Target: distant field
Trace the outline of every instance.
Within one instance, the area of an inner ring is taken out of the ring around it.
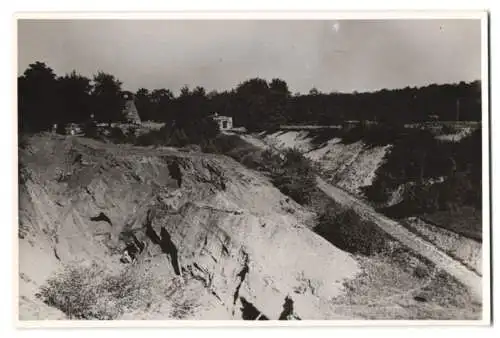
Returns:
[[[158,130],[162,128],[165,124],[166,123],[161,123],[150,121],[144,121],[141,123],[141,127],[144,128],[155,130]]]
[[[281,124],[280,129],[285,130],[309,130],[328,129],[342,129],[342,125],[282,125]]]
[[[407,124],[405,126],[406,128],[429,127],[436,126],[441,127],[445,126],[453,128],[476,128],[476,129],[481,127],[481,121],[424,121],[426,122],[422,122]]]
[[[481,121],[424,121],[420,122],[405,124],[405,128],[431,127],[441,127],[445,126],[453,128],[472,128],[476,129],[481,127]],[[288,130],[306,130],[313,129],[342,129],[342,125],[303,125],[297,124],[295,125],[281,125],[279,129]]]

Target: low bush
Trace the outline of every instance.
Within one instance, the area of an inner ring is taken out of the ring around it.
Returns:
[[[345,251],[352,253],[366,255],[371,255],[383,252],[388,249],[387,246],[389,236],[374,224],[361,218],[354,210],[348,209],[344,209],[332,201],[317,218],[317,222],[314,231],[337,247]]]
[[[381,124],[369,125],[361,123],[351,128],[336,129],[334,128],[320,130],[315,133],[312,140],[313,144],[318,146],[334,138],[340,138],[342,144],[351,144],[362,140],[366,146],[370,147],[387,145],[397,142],[408,133],[403,126],[386,124]]]
[[[217,152],[224,154],[228,154],[232,151],[240,149],[246,149],[250,147],[250,144],[249,144],[236,135],[227,135],[221,134],[216,137],[212,142]]]
[[[248,167],[262,172],[271,178],[272,183],[281,191],[299,203],[304,205],[311,203],[314,194],[317,190],[315,179],[316,179],[315,170],[310,160],[306,159],[299,150],[293,149],[288,150],[283,153],[277,153],[271,150],[263,150],[245,141],[236,135],[220,135],[214,138],[210,144],[212,152],[224,154],[232,158]]]
[[[153,130],[149,132],[144,134],[139,135],[136,139],[135,144],[135,145],[142,146],[150,146],[155,145],[166,144],[167,143],[166,134],[160,130]]]
[[[77,265],[66,266],[64,270],[48,280],[41,288],[38,296],[48,305],[58,308],[71,319],[87,319],[110,320],[118,318],[126,312],[148,308],[153,300],[153,292],[158,283],[149,273],[139,272],[130,267],[117,274],[114,274],[95,263],[87,266]]]
[[[217,148],[214,144],[214,140],[218,133],[218,125],[209,119],[201,119],[203,120],[182,127],[173,125],[166,125],[158,130],[152,130],[149,132],[133,138],[129,137],[130,142],[140,146],[161,146],[184,147],[190,145],[196,145],[207,152],[217,152]]]
[[[262,150],[246,142],[236,135],[218,135],[210,144],[211,150],[210,152],[222,154],[226,155],[252,169],[259,170],[264,170],[265,162],[262,156],[263,152]],[[205,147],[204,151],[209,151]]]
[[[440,129],[440,134],[455,134],[460,132],[461,131],[460,127],[446,124],[443,124],[441,130]]]
[[[134,126],[129,126],[126,131],[125,134],[126,139],[127,143],[135,144],[137,141],[137,132],[138,128]]]
[[[312,163],[301,154],[301,152],[295,149],[290,149],[285,152],[282,160],[280,162],[281,157],[271,159],[270,163],[273,164],[277,162],[278,166],[271,168],[271,175],[273,184],[281,191],[293,199],[300,204],[305,205],[311,203],[313,194],[317,191],[316,182],[316,175]]]
[[[443,142],[436,140],[433,135],[426,131],[418,130],[413,130],[395,143],[385,160],[376,173],[376,178],[371,186],[365,188],[364,192],[366,197],[373,202],[380,204],[386,203],[392,192],[399,186],[411,182],[412,186],[405,190],[403,198],[404,202],[399,208],[403,216],[424,212],[430,212],[438,210],[452,210],[465,206],[472,206],[476,208],[481,208],[482,185],[481,168],[481,129],[475,132],[457,143]],[[428,183],[437,179],[443,180],[442,182]]]
[[[108,136],[108,139],[115,143],[126,143],[128,140],[127,136],[120,127],[114,127],[110,129],[110,132]]]
[[[89,138],[98,138],[99,136],[98,128],[95,122],[92,121],[90,122],[85,123],[82,129],[84,135]]]
[[[224,154],[233,158],[237,161],[250,168],[260,171],[270,178],[272,182],[279,190],[293,199],[300,204],[310,204],[314,194],[318,190],[316,186],[316,171],[311,161],[305,158],[300,151],[294,149],[290,149],[282,153],[278,153],[271,150],[262,150],[248,143],[235,135],[221,135],[215,139],[214,145],[218,153]]]
[[[443,182],[425,186],[416,186],[415,191],[411,191],[412,195],[407,199],[413,203],[412,210],[416,212],[431,212],[441,210],[457,211],[464,206],[472,206],[478,209],[481,209],[482,190],[481,185],[477,186],[466,173],[458,173],[450,177]]]
[[[365,197],[376,205],[385,205],[393,193],[398,187],[399,181],[394,180],[390,175],[380,170],[378,175],[371,185],[366,186],[361,188]],[[387,177],[384,176],[387,175]]]

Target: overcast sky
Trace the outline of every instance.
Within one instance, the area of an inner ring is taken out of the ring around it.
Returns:
[[[308,92],[313,86],[324,92],[369,91],[384,88],[397,88],[434,83],[449,83],[481,79],[481,42],[480,19],[444,20],[395,20],[373,21],[348,20],[332,21],[256,21],[90,20],[20,20],[18,26],[18,73],[22,74],[29,64],[38,61],[46,62],[59,76],[74,70],[89,77],[101,70],[111,73],[122,80],[124,89],[135,91],[142,86],[149,89],[168,88],[176,93],[184,85],[205,87],[207,91],[230,89],[248,78],[261,77],[269,80],[275,77],[284,79],[292,92]]]

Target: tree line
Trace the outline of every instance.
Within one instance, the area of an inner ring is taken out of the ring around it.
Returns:
[[[211,112],[233,117],[234,126],[243,126],[252,131],[273,129],[282,124],[316,124],[329,125],[341,123],[346,120],[373,121],[396,124],[425,121],[435,114],[441,120],[452,121],[456,120],[481,121],[481,90],[480,81],[440,85],[434,84],[420,88],[412,87],[363,93],[322,93],[313,87],[307,94],[291,93],[286,82],[277,78],[269,81],[259,78],[252,78],[241,83],[234,89],[220,92],[214,91],[207,93],[203,87],[190,88],[185,85],[176,97],[171,90],[163,88],[151,90],[142,87],[133,95],[141,120],[165,122],[170,126],[186,129],[200,127]],[[18,79],[18,106],[20,130],[34,132],[49,129],[53,124],[84,123],[93,115],[96,121],[108,123],[121,120],[124,103],[122,82],[113,75],[100,71],[90,79],[74,71],[63,76],[57,76],[52,69],[42,62],[34,62]]]

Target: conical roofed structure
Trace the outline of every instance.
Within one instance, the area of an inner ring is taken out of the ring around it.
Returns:
[[[136,107],[134,100],[133,95],[129,94],[124,94],[125,104],[124,108],[122,112],[127,123],[140,124],[141,124],[141,120]]]

